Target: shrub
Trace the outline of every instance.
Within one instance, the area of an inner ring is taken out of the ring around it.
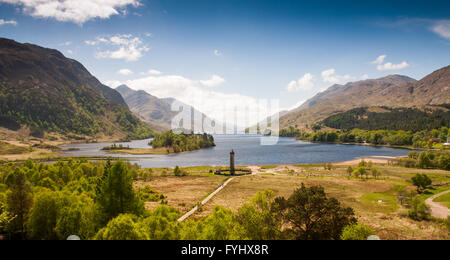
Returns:
[[[410,218],[418,221],[427,220],[430,218],[430,208],[423,202],[417,197],[413,199],[411,203],[411,207],[409,211],[408,212],[408,217],[410,217]]]
[[[363,224],[354,224],[356,225],[351,225],[347,226],[344,228],[341,236],[341,240],[367,240],[368,237],[372,235],[376,235],[375,231],[371,228]]]
[[[137,220],[136,216],[129,214],[122,214],[115,218],[110,221],[105,228],[101,229],[97,234],[94,239],[97,240],[147,240],[149,238],[144,229]]]
[[[416,174],[416,175],[411,178],[411,179],[413,183],[417,188],[418,193],[422,193],[424,191],[432,184],[432,180],[425,174]]]

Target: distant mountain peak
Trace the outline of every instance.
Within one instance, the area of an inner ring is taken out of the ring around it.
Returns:
[[[308,100],[300,106],[281,118],[280,123],[282,127],[303,125],[310,124],[333,114],[347,111],[354,108],[372,106],[405,107],[410,107],[416,105],[441,104],[450,103],[450,65],[432,73],[419,81],[409,77],[402,75],[395,74],[376,79],[369,79],[355,82],[351,82],[344,85],[334,84],[326,90],[317,94],[312,98]]]
[[[388,76],[377,79],[375,80],[382,81],[395,81],[401,83],[413,83],[418,81],[410,77],[402,75],[396,74],[391,74],[393,75],[388,75]]]
[[[128,85],[123,84],[121,85],[117,87],[116,86],[116,90],[120,90],[118,89],[125,90],[133,90],[127,86]]]
[[[214,121],[196,109],[173,98],[162,98],[162,99],[155,97],[143,90],[136,91],[126,86],[123,86],[116,88],[122,95],[133,112],[153,128],[159,131],[166,131],[171,129],[172,119],[180,113],[190,113],[187,117],[191,117],[191,109],[192,109],[196,116],[201,116],[205,122],[209,122]],[[184,107],[191,108],[186,111],[179,112],[177,111],[172,111],[172,104],[176,101],[181,103]],[[194,123],[196,129],[202,129],[202,127],[196,120]]]

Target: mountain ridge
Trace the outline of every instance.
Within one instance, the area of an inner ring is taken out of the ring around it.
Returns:
[[[122,138],[128,136],[139,137],[138,131],[145,136],[144,132],[150,134],[151,130],[138,119],[131,114],[125,101],[118,92],[100,83],[82,64],[75,60],[67,58],[59,51],[30,44],[24,44],[5,38],[0,38],[0,126],[7,127],[15,126],[15,128],[26,126],[49,132],[57,132],[67,135],[71,133],[88,136],[115,136]]]
[[[299,128],[307,128],[331,115],[344,112],[359,107],[384,106],[391,107],[411,107],[419,105],[430,105],[450,103],[450,65],[430,74],[418,81],[406,76],[395,74],[376,79],[369,79],[340,85],[336,84],[331,86],[326,90],[317,94],[297,108],[280,118],[280,127],[285,128],[292,126]]]
[[[201,132],[210,132],[203,127],[215,121],[195,108],[180,101],[174,98],[158,98],[143,90],[134,90],[126,85],[121,85],[115,89],[120,93],[127,103],[133,113],[153,128],[162,132],[172,129],[172,121],[177,115],[184,118],[191,117],[191,123],[194,127],[194,129],[201,129]],[[183,108],[187,108],[187,111],[173,111],[172,106],[173,102],[180,104]],[[198,118],[202,118],[202,122],[198,122]],[[192,113],[197,117],[197,118],[192,118]]]

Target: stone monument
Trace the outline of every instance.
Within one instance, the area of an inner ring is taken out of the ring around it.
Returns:
[[[234,176],[235,174],[235,153],[233,149],[230,154],[230,174]]]

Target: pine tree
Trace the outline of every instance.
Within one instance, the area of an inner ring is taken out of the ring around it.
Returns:
[[[23,239],[25,234],[25,225],[28,213],[32,205],[32,196],[30,184],[29,184],[23,171],[17,168],[15,171],[10,174],[7,178],[7,183],[10,189],[10,190],[7,194],[7,211],[11,213],[15,217],[10,226],[10,231],[13,233],[21,232],[20,233]]]
[[[121,161],[117,161],[111,168],[110,172],[105,177],[101,185],[100,193],[98,196],[98,204],[103,215],[102,216],[106,222],[116,217],[120,214],[130,213],[137,215],[141,215],[144,210],[144,206],[135,193],[133,187],[133,180],[127,166]]]

